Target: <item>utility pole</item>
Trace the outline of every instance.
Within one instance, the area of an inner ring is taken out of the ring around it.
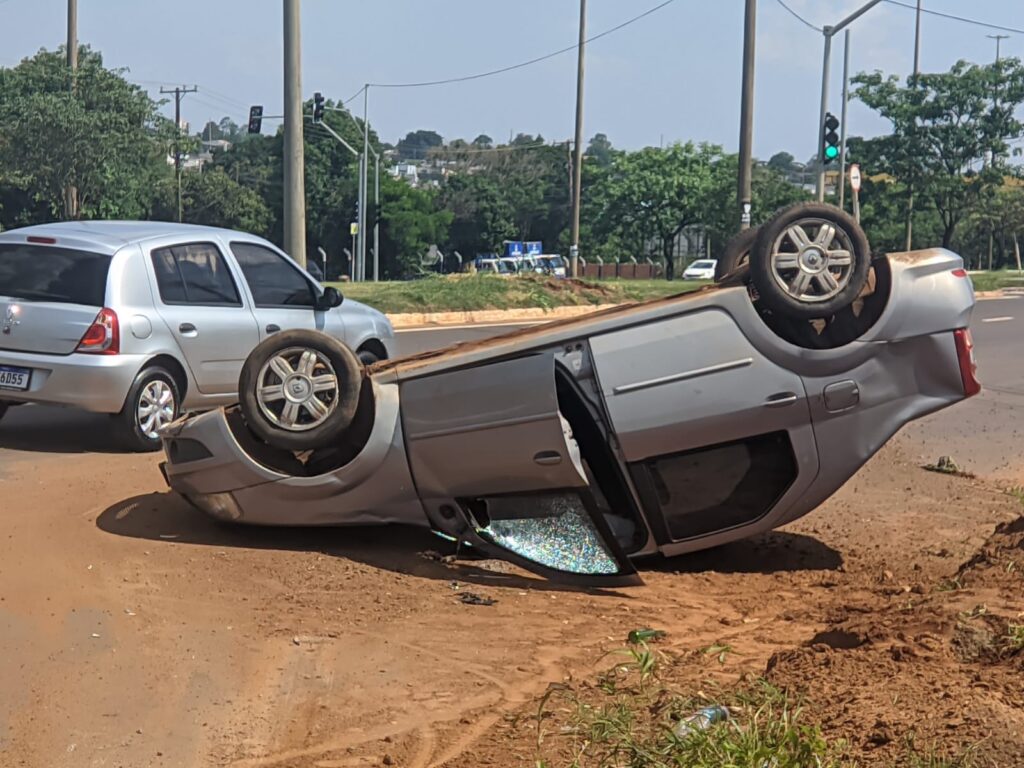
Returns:
[[[379,267],[380,263],[379,256],[379,221],[381,208],[380,189],[380,154],[375,154],[376,165],[375,178],[374,241],[373,251],[374,277],[374,282],[379,282]]]
[[[998,35],[989,35],[985,36],[989,39],[992,39],[996,41],[996,54],[995,63],[999,64],[1001,60],[1001,40],[1009,39],[1009,35]]]
[[[73,95],[76,89],[76,77],[78,65],[78,50],[77,27],[78,23],[77,0],[68,0],[67,21],[67,65],[69,69],[69,76],[70,90]],[[74,184],[70,184],[65,190],[64,214],[66,219],[70,220],[78,218],[77,195],[77,190]]]
[[[570,260],[570,277],[578,277],[579,269],[579,253],[583,151],[585,59],[586,31],[586,0],[580,0],[580,11],[578,57],[577,88],[573,174],[572,224],[571,233]]]
[[[174,94],[175,100],[175,122],[176,128],[175,155],[175,167],[177,187],[177,198],[178,222],[183,222],[182,179],[180,141],[182,131],[181,112],[181,101],[185,94],[198,92],[196,86],[190,87],[180,86],[173,89],[161,89],[160,94]]]
[[[751,222],[753,156],[752,152],[756,32],[756,0],[746,0],[744,31],[740,143],[738,189],[738,203],[740,211],[740,230],[749,229]]]
[[[840,177],[839,200],[839,207],[845,209],[846,174],[847,160],[847,120],[849,97],[850,36],[851,32],[848,28],[844,34],[844,62],[841,122]]]
[[[846,17],[834,26],[827,26],[823,28],[824,43],[822,93],[821,104],[819,118],[818,159],[817,198],[818,202],[824,202],[825,180],[825,168],[824,147],[825,129],[824,124],[828,108],[830,66],[832,38],[874,7],[884,0],[870,0],[866,4]]]
[[[918,88],[920,72],[922,4],[922,0],[917,0],[915,42],[914,65],[912,84],[914,88]],[[909,183],[908,188],[908,205],[905,229],[905,250],[909,252],[913,247],[913,218],[915,206],[915,200],[913,183]]]
[[[301,87],[301,27],[300,0],[283,0],[284,62],[284,151],[283,155],[284,175],[284,249],[303,268],[306,264],[306,247],[303,122]]]
[[[359,177],[359,280],[366,280],[366,209],[370,198],[369,191],[370,161],[370,86],[363,87],[363,157],[362,172]]]

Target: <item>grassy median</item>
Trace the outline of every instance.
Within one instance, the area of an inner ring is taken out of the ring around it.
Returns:
[[[417,280],[373,283],[327,283],[338,288],[345,296],[367,304],[387,313],[408,313],[487,310],[494,309],[542,308],[549,309],[561,306],[587,306],[632,302],[673,295],[694,290],[706,283],[692,281],[640,280],[576,280],[527,275],[508,278],[489,275],[432,276]]]

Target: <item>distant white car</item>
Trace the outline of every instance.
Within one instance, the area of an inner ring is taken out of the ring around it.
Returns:
[[[713,280],[715,277],[715,273],[717,265],[717,260],[707,259],[694,261],[683,273],[683,279],[688,280]]]

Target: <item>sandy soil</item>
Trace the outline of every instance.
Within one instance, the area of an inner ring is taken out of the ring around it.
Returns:
[[[86,454],[72,458],[53,455],[2,467],[0,492],[0,766],[236,766],[305,768],[339,766],[533,766],[535,741],[516,713],[529,712],[549,683],[591,679],[602,666],[601,656],[637,627],[654,626],[669,632],[662,648],[677,657],[680,678],[698,680],[706,670],[693,651],[720,641],[736,651],[715,673],[727,681],[746,672],[803,692],[827,735],[848,738],[868,765],[883,765],[910,730],[944,744],[978,743],[986,758],[1004,766],[1024,764],[1024,656],[992,652],[1008,625],[1021,620],[1024,527],[1020,499],[982,482],[924,472],[898,444],[887,449],[825,507],[787,530],[710,552],[644,565],[646,586],[612,593],[565,590],[498,563],[462,560],[448,564],[428,555],[443,543],[425,532],[388,529],[330,530],[254,530],[219,526],[164,492],[155,457]],[[465,590],[498,600],[493,606],[466,605],[458,598]]]

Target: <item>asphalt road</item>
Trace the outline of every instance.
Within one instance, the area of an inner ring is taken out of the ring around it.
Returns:
[[[1021,483],[1020,468],[1024,463],[1024,443],[1021,439],[1021,419],[1024,415],[1024,298],[981,301],[977,306],[972,327],[985,392],[979,397],[907,427],[903,433],[922,461],[934,461],[941,455],[949,455],[965,467],[982,474]],[[92,452],[118,452],[109,437],[110,419],[65,408],[24,407],[11,410],[0,426],[0,474],[6,461],[30,458],[39,460]],[[399,353],[405,355],[435,349],[463,341],[485,339],[523,326],[516,324],[418,329],[398,333]]]

